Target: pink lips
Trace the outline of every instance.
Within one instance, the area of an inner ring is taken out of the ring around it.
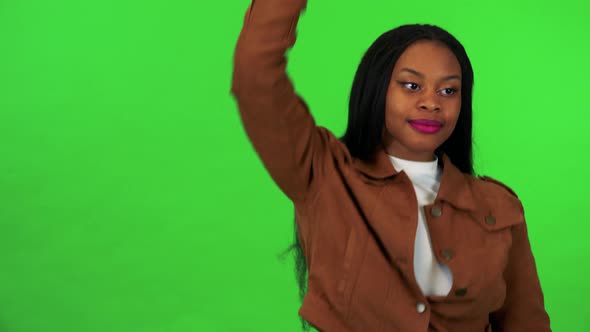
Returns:
[[[418,131],[424,133],[428,134],[432,134],[437,132],[442,128],[442,124],[440,122],[433,120],[423,119],[420,119],[416,120],[412,120],[408,121],[411,126]]]

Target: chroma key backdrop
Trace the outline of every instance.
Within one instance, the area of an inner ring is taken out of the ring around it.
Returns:
[[[300,331],[298,294],[292,256],[279,257],[293,239],[293,206],[271,180],[244,133],[230,89],[233,52],[249,1],[112,0],[90,1],[2,1],[0,7],[0,332],[75,332]],[[380,33],[405,23],[432,23],[451,31],[465,46],[474,66],[474,152],[476,173],[496,178],[512,187],[524,203],[532,246],[554,331],[590,332],[589,234],[588,167],[590,160],[589,7],[585,0],[545,1],[480,1],[310,0],[298,26],[298,42],[289,53],[288,71],[299,94],[306,100],[317,122],[340,136],[346,127],[348,95],[354,73],[364,51]]]

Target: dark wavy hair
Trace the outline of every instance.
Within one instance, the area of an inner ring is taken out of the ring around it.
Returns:
[[[472,106],[473,70],[470,61],[462,44],[448,32],[437,26],[426,24],[404,25],[386,32],[376,39],[364,55],[357,69],[352,86],[349,103],[348,124],[345,133],[340,139],[347,147],[353,157],[363,160],[368,160],[382,142],[382,131],[384,127],[386,98],[394,66],[397,61],[406,48],[417,41],[426,40],[441,42],[453,52],[461,66],[462,77],[461,88],[461,109],[455,129],[450,136],[435,152],[439,156],[443,153],[447,154],[453,163],[464,173],[473,175],[472,148]],[[294,237],[294,242],[281,256],[293,251],[295,252],[295,272],[299,290],[300,301],[302,301],[307,291],[307,263],[302,250],[298,229],[295,222]],[[301,317],[303,330],[308,332],[310,324]]]

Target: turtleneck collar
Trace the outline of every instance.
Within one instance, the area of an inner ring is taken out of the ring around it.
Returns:
[[[421,161],[416,161],[399,158],[388,154],[389,158],[397,172],[401,172],[402,170],[411,178],[415,176],[430,176],[439,179],[441,171],[438,162],[438,158],[436,155],[434,160],[425,162]]]

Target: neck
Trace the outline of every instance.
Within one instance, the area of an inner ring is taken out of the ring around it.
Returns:
[[[437,156],[432,152],[417,152],[401,151],[389,148],[386,148],[386,153],[394,157],[406,160],[413,161],[424,162],[428,162],[435,161]]]

